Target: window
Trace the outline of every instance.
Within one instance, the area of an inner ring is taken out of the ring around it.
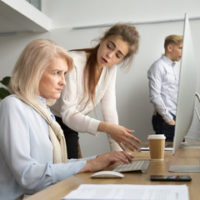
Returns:
[[[38,9],[39,10],[41,10],[41,0],[25,0],[28,2]]]

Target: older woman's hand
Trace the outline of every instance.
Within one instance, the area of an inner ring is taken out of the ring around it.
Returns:
[[[86,165],[85,166],[80,172],[93,172],[101,170],[117,162],[129,163],[133,160],[133,156],[124,151],[112,151],[114,152],[110,152],[102,154],[93,159],[87,161]]]

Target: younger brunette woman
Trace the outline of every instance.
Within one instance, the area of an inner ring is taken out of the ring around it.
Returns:
[[[124,149],[124,145],[131,150],[137,149],[137,147],[133,141],[139,142],[141,141],[132,135],[134,131],[118,124],[118,115],[116,107],[116,96],[115,92],[117,65],[123,62],[125,65],[130,63],[138,49],[139,35],[135,27],[127,24],[116,24],[105,32],[104,36],[100,40],[100,42],[93,48],[71,51],[70,54],[73,59],[75,67],[66,77],[67,84],[64,88],[61,96],[54,106],[52,108],[57,120],[63,128],[67,143],[68,156],[71,158],[78,158],[78,132],[87,132],[95,135],[99,132],[106,132],[109,138],[111,150],[119,150]],[[87,115],[94,110],[99,103],[101,103],[101,108],[103,116],[103,122]]]

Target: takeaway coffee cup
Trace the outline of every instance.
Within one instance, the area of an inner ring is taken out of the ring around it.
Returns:
[[[164,159],[164,155],[165,141],[166,137],[162,134],[152,134],[154,135],[149,135],[148,138],[150,152],[150,156],[152,160],[162,160]]]

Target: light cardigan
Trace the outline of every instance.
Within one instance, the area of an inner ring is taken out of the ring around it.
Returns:
[[[12,200],[16,199],[24,193],[31,194],[77,173],[85,166],[87,160],[92,158],[78,159],[70,159],[65,163],[53,164],[53,146],[50,140],[48,125],[45,119],[31,107],[15,97],[10,96],[0,102],[0,199]]]
[[[78,132],[87,132],[96,135],[99,124],[101,121],[88,116],[89,113],[94,110],[94,104],[90,101],[85,108],[85,106],[88,99],[88,96],[84,94],[83,76],[86,63],[86,53],[82,51],[71,51],[70,55],[73,59],[75,67],[71,72],[67,74],[66,79],[66,85],[63,90],[61,96],[54,105],[51,109],[55,115],[61,117],[64,123],[69,127],[74,130]],[[113,123],[118,125],[118,116],[116,106],[116,93],[115,89],[116,81],[117,66],[111,67],[103,67],[103,69],[96,88],[95,102],[95,106],[100,103],[104,121]],[[111,150],[122,150],[119,146],[114,140],[109,137],[109,139]],[[83,97],[85,97],[83,101],[81,101]]]
[[[33,102],[26,98],[18,94],[19,95],[11,95],[18,98],[34,109],[45,119],[48,124],[49,128],[49,136],[53,146],[53,163],[66,163],[67,161],[67,150],[65,138],[63,132],[63,131],[58,123],[52,118],[51,113],[46,104],[46,100],[44,99],[45,102],[43,104],[39,102]],[[44,100],[42,99],[44,98],[40,97],[40,101]]]

